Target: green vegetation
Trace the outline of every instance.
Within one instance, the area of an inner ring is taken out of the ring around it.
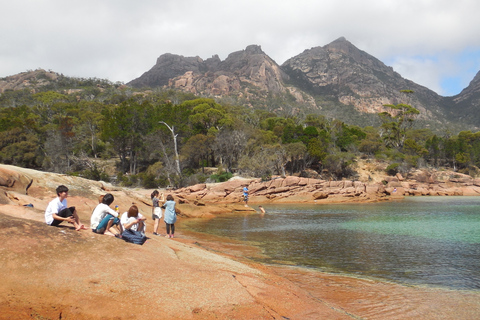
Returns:
[[[280,115],[267,110],[282,110],[291,100],[288,94],[282,102],[270,98],[268,108],[256,109],[232,105],[175,91],[139,91],[103,80],[69,78],[61,76],[57,82],[31,90],[6,91],[0,95],[0,161],[6,164],[75,175],[97,180],[106,180],[127,186],[162,187],[171,186],[178,187],[206,181],[226,181],[236,173],[257,177],[267,180],[274,175],[294,174],[308,176],[313,172],[326,179],[356,179],[356,163],[358,159],[378,159],[389,163],[388,174],[404,173],[415,167],[448,167],[463,173],[476,174],[480,165],[480,132],[461,131],[458,135],[433,133],[429,130],[414,127],[419,110],[407,104],[388,105],[389,111],[377,115],[377,121],[364,121],[371,126],[355,126],[341,120],[328,118],[324,115],[308,114],[300,116]],[[213,175],[204,174],[207,167],[218,167],[218,173]],[[406,97],[414,92],[404,90]],[[106,162],[115,164],[107,168]]]

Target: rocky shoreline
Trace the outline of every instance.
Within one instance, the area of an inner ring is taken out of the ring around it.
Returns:
[[[149,235],[147,242],[142,246],[126,243],[116,238],[95,234],[89,231],[76,231],[68,226],[56,228],[45,225],[43,212],[48,202],[55,196],[54,190],[60,183],[70,187],[69,205],[76,206],[82,221],[87,222],[100,194],[111,192],[116,198],[115,202],[124,210],[134,203],[148,216],[151,211],[150,190],[119,188],[107,184],[74,177],[8,166],[0,164],[0,261],[5,270],[0,277],[0,319],[192,319],[474,319],[480,311],[480,293],[404,286],[372,280],[329,274],[296,268],[260,265],[244,258],[246,250],[255,250],[241,244],[192,234],[180,227],[177,238],[171,239]],[[254,179],[241,179],[213,185],[200,185],[170,191],[180,203],[181,220],[191,217],[213,217],[219,214],[235,211],[255,211],[251,206],[247,208],[240,202],[243,185],[250,187],[252,204],[271,202],[305,202],[380,201],[399,198],[421,187],[438,193],[472,195],[477,193],[477,182],[473,179],[459,175],[438,174],[421,183],[399,177],[391,181],[371,183],[346,181],[338,182],[290,177],[264,182]],[[152,229],[152,221],[148,220],[147,231]]]
[[[434,170],[426,171],[419,171],[411,173],[406,179],[400,173],[395,176],[383,176],[379,182],[367,182],[346,180],[338,181],[330,181],[290,176],[283,178],[277,177],[269,181],[263,181],[259,179],[239,179],[217,184],[200,184],[172,191],[182,202],[200,206],[205,204],[242,203],[242,189],[246,186],[249,190],[249,203],[295,203],[310,202],[321,203],[344,202],[371,202],[402,198],[406,196],[472,196],[480,195],[480,180],[467,175],[450,171],[438,171]]]

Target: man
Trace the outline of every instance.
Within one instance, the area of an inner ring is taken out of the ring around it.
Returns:
[[[87,228],[82,224],[81,224],[75,208],[76,207],[67,207],[68,188],[63,185],[61,185],[56,188],[57,198],[53,199],[48,205],[45,212],[45,220],[47,225],[53,226],[57,226],[65,221],[69,223],[74,225],[76,231]]]
[[[112,236],[121,237],[122,227],[120,223],[119,214],[118,212],[110,207],[114,200],[114,196],[108,192],[106,195],[104,195],[101,201],[96,207],[92,213],[90,222],[90,226],[93,232],[100,234],[104,234]],[[115,230],[114,226],[118,226],[120,230]]]

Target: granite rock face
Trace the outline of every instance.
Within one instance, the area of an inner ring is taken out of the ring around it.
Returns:
[[[353,105],[357,111],[364,113],[377,113],[386,111],[385,104],[392,104],[405,103],[405,96],[399,91],[407,89],[412,90],[416,93],[410,103],[421,111],[421,117],[429,118],[436,115],[430,111],[435,108],[439,109],[442,100],[441,96],[426,88],[406,79],[379,60],[365,52],[357,48],[348,41],[342,37],[325,46],[312,48],[286,61],[281,67],[290,77],[296,86],[310,93],[333,96],[345,105]],[[429,106],[425,105],[422,101],[429,101]]]
[[[170,54],[165,54],[159,57],[153,68],[128,84],[134,87],[165,87],[177,89],[197,94],[216,96],[233,95],[249,95],[251,88],[269,93],[278,93],[287,92],[283,80],[288,80],[288,76],[281,70],[277,63],[264,53],[259,45],[250,45],[246,49],[232,53],[222,62],[217,55],[203,61],[200,57],[186,57]]]
[[[373,183],[347,180],[337,181],[331,181],[288,176],[284,178],[278,177],[269,181],[261,181],[261,179],[250,179],[234,180],[213,185],[201,184],[175,190],[174,194],[184,203],[239,203],[243,202],[243,187],[247,187],[249,191],[249,203],[299,203],[303,202],[326,203],[353,202],[369,202],[382,201],[407,196],[427,196],[480,195],[480,179],[475,179],[470,176],[450,171],[420,170],[410,173],[405,179],[402,175],[390,176],[385,176],[381,182]]]

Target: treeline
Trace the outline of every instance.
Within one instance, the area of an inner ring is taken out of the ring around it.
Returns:
[[[34,93],[30,90],[8,91],[0,95],[0,161],[7,164],[48,171],[78,175],[91,179],[110,181],[130,186],[135,185],[147,187],[185,186],[213,179],[218,181],[230,177],[233,172],[268,179],[273,175],[297,174],[328,179],[356,178],[355,164],[358,158],[387,160],[389,173],[405,172],[415,167],[447,167],[474,175],[480,163],[480,133],[465,131],[455,135],[447,133],[435,134],[427,129],[414,128],[418,110],[407,104],[391,105],[388,112],[379,114],[383,124],[378,127],[357,127],[319,115],[310,114],[303,117],[284,117],[262,110],[219,104],[213,100],[173,91],[153,91],[135,92],[128,87],[99,80],[65,80],[64,87],[57,86],[52,90]],[[107,172],[103,164],[108,161],[115,161],[115,173]],[[220,170],[213,176],[205,173],[204,167],[216,167]]]

